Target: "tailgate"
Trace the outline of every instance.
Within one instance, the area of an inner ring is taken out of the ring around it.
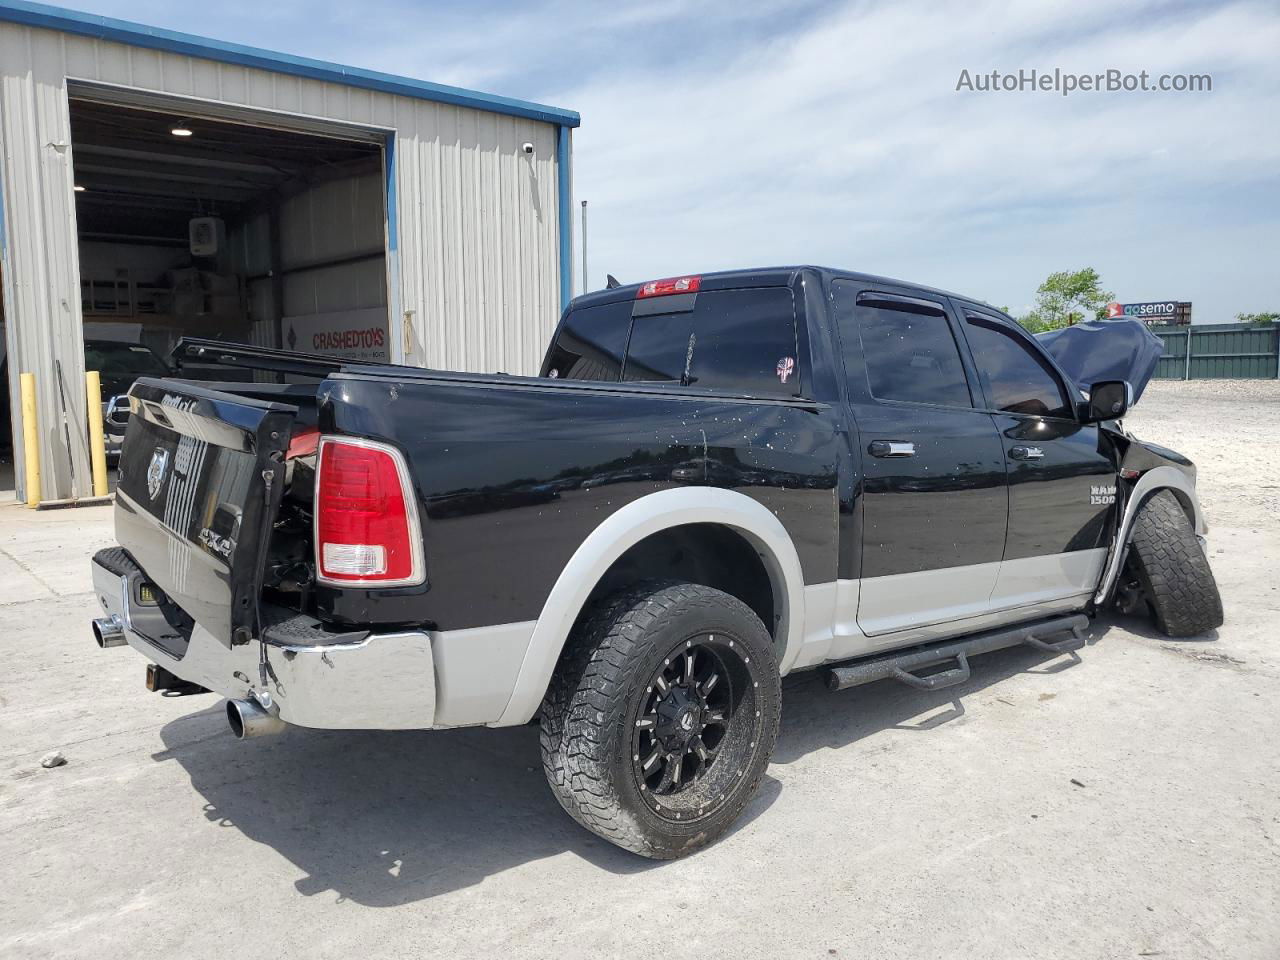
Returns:
[[[242,397],[178,381],[143,378],[130,389],[130,417],[120,460],[115,517],[117,539],[155,585],[173,602],[225,644],[245,642],[258,633],[257,614],[266,549],[283,487],[283,461],[297,407]]]

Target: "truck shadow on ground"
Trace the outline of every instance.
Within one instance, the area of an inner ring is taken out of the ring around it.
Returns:
[[[294,885],[303,896],[327,893],[368,906],[397,906],[460,889],[522,864],[570,852],[600,868],[619,874],[641,874],[663,866],[624,852],[582,830],[563,813],[546,785],[540,765],[536,727],[430,732],[332,732],[295,729],[273,738],[238,743],[227,732],[223,705],[221,701],[163,727],[164,748],[154,759],[181,764],[204,799],[207,820],[271,847],[307,874]],[[786,764],[818,749],[844,747],[885,729],[926,731],[964,716],[963,699],[1020,672],[1058,673],[1080,661],[1072,655],[1054,657],[1026,648],[1013,648],[974,659],[972,677],[963,686],[924,692],[888,680],[832,694],[813,671],[788,680],[784,685],[783,724],[773,762]],[[780,783],[768,776],[734,831],[740,830],[767,811],[780,794]],[[1111,620],[1093,626],[1090,644],[1106,632]]]

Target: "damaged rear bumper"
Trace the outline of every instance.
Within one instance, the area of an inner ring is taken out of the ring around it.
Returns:
[[[106,619],[117,626],[130,646],[176,676],[231,699],[251,699],[283,721],[305,727],[335,729],[419,729],[432,727],[435,721],[436,685],[430,634],[420,630],[372,634],[356,642],[305,644],[258,640],[229,647],[197,623],[185,642],[158,643],[146,636],[147,624],[155,622],[156,608],[139,602],[142,571],[119,549],[101,551],[92,562],[94,588]]]

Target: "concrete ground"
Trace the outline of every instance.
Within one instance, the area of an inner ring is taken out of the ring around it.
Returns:
[[[214,697],[166,699],[143,691],[143,659],[128,649],[99,652],[90,640],[89,554],[112,538],[107,508],[40,513],[0,506],[0,921],[0,957],[436,956],[693,957],[1276,958],[1280,953],[1280,660],[1272,630],[1280,611],[1280,387],[1278,383],[1153,384],[1129,424],[1140,435],[1178,448],[1199,462],[1213,563],[1226,602],[1227,624],[1212,636],[1172,643],[1138,620],[1099,619],[1081,656],[1050,659],[1020,648],[977,660],[968,685],[928,694],[888,682],[831,695],[809,674],[787,681],[781,738],[767,780],[739,826],[719,844],[680,863],[650,864],[592,838],[560,812],[542,779],[533,728],[422,733],[292,733],[246,744],[233,741]],[[67,765],[43,770],[39,757],[59,748]]]

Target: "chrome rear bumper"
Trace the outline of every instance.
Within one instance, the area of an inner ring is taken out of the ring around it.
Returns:
[[[280,720],[300,726],[333,729],[419,729],[432,727],[435,718],[436,684],[430,634],[418,630],[371,635],[358,643],[303,645],[254,642],[230,647],[197,624],[181,657],[161,648],[134,628],[134,614],[138,607],[128,574],[106,567],[95,557],[93,564],[93,587],[107,619],[116,618],[128,645],[177,676],[230,699],[252,699]]]

